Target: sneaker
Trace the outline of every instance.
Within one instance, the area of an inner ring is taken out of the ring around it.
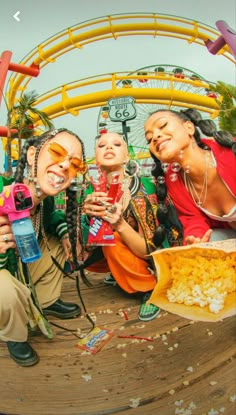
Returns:
[[[104,282],[105,285],[116,286],[117,284],[116,280],[115,279],[112,274],[109,274],[109,275],[105,277]]]
[[[151,295],[151,292],[149,292],[144,295],[141,306],[140,305],[139,313],[138,318],[139,316],[139,320],[144,321],[150,321],[157,317],[157,316],[160,312],[160,308],[158,307],[153,304],[146,304]]]

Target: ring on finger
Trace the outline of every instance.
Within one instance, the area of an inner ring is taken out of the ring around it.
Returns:
[[[3,241],[7,243],[9,242],[8,236],[6,234],[2,236]]]
[[[115,213],[117,211],[117,207],[113,205],[114,206],[109,207],[107,210],[107,212],[111,213]]]
[[[109,217],[109,219],[113,217],[113,213],[109,211],[106,211],[106,214],[105,214],[108,219]]]

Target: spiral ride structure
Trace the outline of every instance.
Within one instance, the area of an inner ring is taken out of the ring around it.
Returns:
[[[145,151],[139,130],[144,117],[153,105],[162,105],[169,107],[193,106],[203,112],[207,113],[212,117],[216,117],[219,109],[217,102],[207,92],[209,85],[202,77],[184,68],[178,68],[173,72],[175,68],[170,65],[160,65],[146,68],[142,68],[132,73],[112,73],[93,76],[68,83],[55,88],[42,94],[35,103],[36,107],[45,112],[52,119],[62,116],[69,113],[77,117],[81,110],[100,106],[98,125],[99,132],[99,124],[104,123],[104,109],[111,98],[132,96],[138,109],[137,116],[130,125],[131,131],[130,139],[132,145],[136,147],[135,154],[138,153],[138,158]],[[195,43],[205,47],[207,41],[215,42],[219,35],[218,31],[204,24],[184,18],[174,16],[151,13],[135,13],[100,17],[68,28],[60,32],[43,42],[30,52],[20,63],[24,65],[37,67],[41,71],[48,65],[60,60],[61,56],[76,49],[80,56],[84,47],[94,42],[105,41],[110,38],[116,40],[120,37],[129,36],[152,36],[154,40],[163,36],[180,39],[190,44]],[[11,108],[29,87],[32,77],[13,72],[8,81],[6,93],[8,107]],[[219,52],[225,59],[235,62],[230,49],[226,43]],[[132,134],[137,133],[137,139],[133,143]],[[35,125],[40,124],[35,118]],[[141,73],[145,72],[145,78]],[[182,75],[178,70],[183,71]],[[140,148],[137,152],[138,145]]]

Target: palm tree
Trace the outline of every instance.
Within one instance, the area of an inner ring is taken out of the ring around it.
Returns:
[[[35,134],[35,121],[41,120],[40,121],[46,129],[51,129],[53,126],[53,124],[46,113],[38,109],[34,106],[38,98],[38,94],[34,91],[23,94],[16,104],[14,104],[12,108],[8,109],[7,120],[7,125],[9,130],[9,134],[7,140],[7,166],[8,174],[11,175],[12,173],[11,146],[12,139],[17,138],[18,140],[18,150],[20,154],[22,143],[22,139],[26,139]],[[17,136],[11,136],[10,129],[15,129],[18,131]]]
[[[232,85],[219,81],[214,85],[209,85],[210,90],[215,92],[219,94],[216,100],[219,106],[219,125],[221,129],[231,132],[233,136],[236,136],[236,87]]]

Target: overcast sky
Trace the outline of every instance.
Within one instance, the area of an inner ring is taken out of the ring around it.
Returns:
[[[18,62],[39,44],[48,38],[65,29],[85,21],[107,15],[133,13],[152,13],[178,16],[197,21],[216,29],[215,24],[217,20],[225,20],[231,28],[236,28],[236,0],[228,0],[134,0],[42,0],[38,1],[28,0],[0,0],[0,53],[5,50],[11,50],[13,54],[12,62]],[[37,93],[42,94],[55,87],[83,78],[105,73],[125,71],[131,72],[145,66],[174,65],[184,67],[197,73],[207,80],[213,82],[220,80],[230,84],[235,84],[235,66],[224,57],[211,55],[206,48],[180,40],[161,37],[157,39],[150,36],[137,37],[132,36],[96,42],[83,48],[66,54],[55,63],[48,65],[29,85],[29,90],[36,90]],[[85,141],[87,157],[92,155],[94,143],[94,138],[97,133],[97,122],[99,114],[99,108],[83,110],[77,118],[70,115],[53,120],[56,127],[66,126],[76,132]],[[2,100],[0,111],[0,125],[6,125],[6,116],[5,105]],[[20,23],[16,21],[12,16],[19,10]],[[2,158],[0,158],[0,170],[2,170]]]

